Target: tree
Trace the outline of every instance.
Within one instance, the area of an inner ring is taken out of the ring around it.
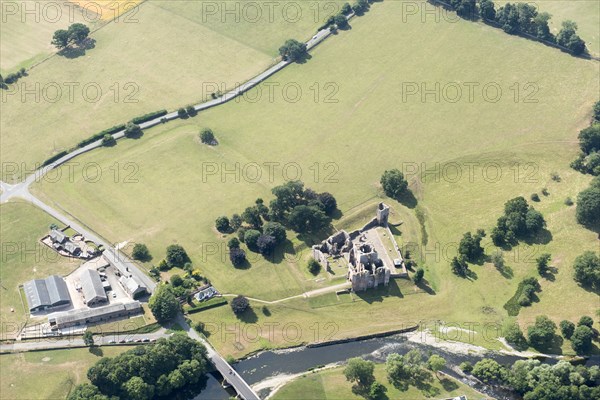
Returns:
[[[591,226],[600,224],[600,188],[592,186],[580,192],[577,199],[576,212],[577,221],[584,226]]]
[[[494,2],[491,0],[481,0],[479,5],[481,17],[485,20],[492,21],[494,21],[496,17],[496,13],[495,6]]]
[[[123,384],[123,390],[126,395],[126,399],[137,400],[148,400],[153,398],[154,394],[154,386],[147,384],[141,377],[135,376]]]
[[[408,183],[405,179],[403,174],[397,169],[393,169],[391,170],[386,170],[383,174],[380,180],[380,184],[382,185],[384,192],[388,197],[398,200],[404,193],[407,189]]]
[[[471,373],[473,369],[473,365],[468,361],[463,361],[459,366],[459,367],[463,372],[467,373]]]
[[[247,223],[255,229],[260,229],[263,224],[260,211],[259,211],[258,207],[254,206],[255,207],[247,207],[241,216],[243,221]]]
[[[555,338],[556,328],[556,324],[552,321],[545,315],[540,316],[536,317],[535,324],[528,327],[528,336],[531,346],[539,350],[544,350],[550,347]]]
[[[186,262],[190,261],[189,257],[184,249],[181,245],[174,244],[168,246],[166,250],[166,261],[170,267],[182,267]]]
[[[496,382],[501,383],[505,381],[507,376],[507,372],[505,368],[494,360],[485,358],[476,363],[473,368],[472,373],[477,378],[486,383],[494,383]]]
[[[600,123],[593,123],[592,125],[580,131],[578,138],[580,142],[580,148],[584,154],[588,155],[594,152],[600,151]]]
[[[90,30],[86,25],[79,23],[75,23],[70,25],[68,29],[68,33],[69,41],[77,44],[81,44],[89,36]]]
[[[116,143],[116,141],[113,136],[109,134],[105,134],[102,139],[102,145],[106,147],[114,146]]]
[[[414,277],[413,275],[413,280],[415,284],[419,284],[422,280],[424,276],[424,272],[423,268],[418,268],[415,272]]]
[[[212,145],[216,143],[216,140],[213,131],[209,128],[204,128],[200,133],[200,138],[202,143]]]
[[[157,288],[150,298],[148,305],[157,321],[160,323],[168,321],[176,317],[180,309],[180,305],[172,291],[168,285],[163,284],[158,286]]]
[[[600,259],[597,254],[591,251],[586,251],[575,259],[574,264],[574,278],[579,284],[597,289],[600,288]]]
[[[369,400],[377,400],[383,398],[386,391],[387,390],[385,386],[378,382],[374,381],[369,387],[369,391],[366,397]]]
[[[238,295],[232,300],[230,305],[234,314],[239,315],[245,312],[248,308],[250,304],[247,298],[241,295]]]
[[[344,370],[344,374],[347,380],[350,382],[356,383],[360,388],[367,388],[375,381],[374,372],[374,362],[365,360],[359,357],[358,357],[348,359],[347,365]]]
[[[292,209],[288,218],[288,222],[295,231],[301,233],[314,233],[319,231],[326,227],[329,223],[329,220],[326,214],[319,208],[315,206],[298,205]]]
[[[308,261],[307,266],[307,267],[310,273],[314,275],[317,275],[319,272],[321,268],[321,266],[319,262],[316,259],[312,258]]]
[[[596,102],[593,109],[593,120],[599,122],[600,122],[600,100]],[[1,78],[0,80],[1,82]]]
[[[505,339],[511,346],[520,351],[524,351],[528,348],[528,344],[526,339],[517,322],[513,321],[506,326],[505,331]]]
[[[92,331],[86,330],[83,335],[83,339],[85,347],[86,346],[93,346],[94,344],[94,340]]]
[[[55,31],[51,43],[53,45],[59,50],[63,49],[67,47],[69,43],[69,34],[67,30],[60,29],[60,30]]]
[[[458,253],[466,260],[471,262],[475,262],[484,254],[484,250],[480,243],[485,234],[484,230],[479,230],[474,236],[469,232],[465,233],[459,244]]]
[[[574,351],[579,355],[584,355],[590,353],[592,348],[592,341],[594,334],[591,328],[585,325],[580,325],[575,329],[571,338],[571,344]]]
[[[234,237],[235,238],[232,238],[228,241],[227,246],[230,249],[239,249],[240,245],[240,243],[239,239]]]
[[[340,29],[342,29],[348,26],[348,21],[346,17],[343,13],[341,13],[334,16],[334,22],[336,26]]]
[[[545,275],[548,271],[549,266],[549,262],[551,259],[551,255],[548,253],[542,253],[536,260],[537,270],[540,275]]]
[[[239,267],[239,266],[243,265],[246,260],[246,254],[244,250],[239,248],[231,248],[229,254],[230,260],[235,267]]]
[[[252,229],[245,231],[244,238],[244,243],[247,245],[249,249],[253,251],[257,251],[258,249],[257,244],[258,240],[261,235],[260,231]]]
[[[176,274],[175,274],[171,276],[170,281],[171,285],[174,287],[178,287],[183,285],[184,284],[184,280],[183,279],[180,275]]]
[[[317,199],[322,203],[324,208],[323,210],[327,215],[331,216],[333,212],[337,209],[337,202],[335,198],[331,193],[327,192],[324,192],[317,195]]]
[[[263,255],[268,255],[272,253],[276,246],[276,239],[270,235],[263,234],[258,237],[256,242],[256,246],[259,252]]]
[[[351,13],[352,12],[352,8],[350,4],[346,2],[346,3],[343,4],[341,8],[341,13],[345,15],[347,15]]]
[[[290,39],[285,42],[283,46],[279,48],[279,53],[284,60],[288,60],[292,62],[301,60],[305,58],[307,54],[307,49],[306,44],[298,41],[294,39]]]
[[[132,122],[128,122],[126,125],[124,132],[125,137],[130,138],[134,138],[139,137],[142,133],[140,126]]]
[[[109,400],[109,397],[101,393],[98,387],[88,383],[77,385],[69,394],[66,400]]]
[[[557,43],[562,46],[567,48],[575,55],[579,55],[585,52],[586,48],[585,42],[576,34],[577,26],[574,22],[569,20],[565,20],[562,24],[562,28],[559,32],[556,38]]]
[[[541,213],[533,208],[534,207],[529,207],[529,208],[525,216],[525,225],[527,230],[529,234],[536,233],[546,226],[546,223]]]
[[[177,111],[178,117],[181,119],[187,118],[189,116],[184,108],[179,108]]]
[[[586,326],[590,328],[594,327],[593,326],[594,321],[593,321],[592,317],[588,316],[582,316],[579,321],[578,324],[578,326]]]
[[[442,357],[436,354],[432,354],[428,360],[428,365],[429,369],[433,371],[436,375],[437,377],[438,372],[446,366],[446,360]]]
[[[274,222],[270,221],[265,224],[262,232],[266,235],[272,236],[275,240],[277,245],[285,242],[286,238],[286,230],[284,226],[278,222]]]
[[[570,339],[572,336],[575,329],[575,325],[573,322],[566,320],[562,320],[559,325],[561,332],[562,336],[566,339]]]
[[[147,261],[151,259],[151,255],[150,255],[148,247],[144,244],[140,243],[136,243],[134,246],[132,251],[132,255],[133,259],[141,261]]]
[[[243,221],[240,215],[238,214],[233,214],[230,220],[230,225],[231,229],[235,231],[239,229],[241,226]]]
[[[221,216],[216,219],[215,224],[216,229],[221,233],[228,233],[232,231],[230,224],[229,218],[225,216]]]

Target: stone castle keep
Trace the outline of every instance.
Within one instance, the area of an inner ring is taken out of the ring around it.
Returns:
[[[381,285],[388,286],[390,277],[407,277],[405,266],[399,249],[388,226],[389,207],[383,203],[378,204],[376,216],[362,228],[349,233],[343,230],[337,232],[319,244],[313,247],[313,257],[325,268],[329,268],[330,260],[342,258],[346,261],[348,266],[347,279],[351,282],[353,291],[363,291]],[[384,239],[379,235],[388,236]]]

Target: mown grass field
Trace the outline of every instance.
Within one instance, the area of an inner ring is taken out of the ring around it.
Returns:
[[[309,372],[297,379],[287,384],[277,391],[273,397],[274,400],[297,400],[309,398],[314,399],[359,399],[364,398],[352,393],[352,384],[347,381],[343,373],[343,366],[312,373]],[[467,398],[480,399],[486,399],[487,397],[457,380],[441,375],[439,379],[435,376],[429,384],[421,390],[413,386],[409,386],[409,390],[401,391],[388,382],[384,364],[376,364],[374,373],[376,380],[386,387],[386,396],[390,399],[400,399],[404,398],[414,400],[430,398],[448,398],[465,394]]]
[[[529,2],[529,4],[535,5],[540,12],[546,12],[550,13],[552,17],[549,24],[552,32],[557,35],[560,30],[563,20],[571,20],[577,23],[579,36],[585,41],[589,52],[597,57],[600,53],[600,34],[598,21],[600,20],[600,5],[597,1],[591,0],[538,0],[540,1]],[[507,2],[504,0],[500,0],[495,2],[501,6]]]
[[[88,348],[41,351],[0,355],[0,390],[3,399],[64,399],[75,386],[89,381],[86,376],[88,368],[103,357],[113,357],[132,348],[129,346],[110,346],[95,349],[93,354]]]
[[[258,197],[269,199],[271,187],[297,175],[292,168],[282,173],[286,163],[297,163],[307,186],[335,194],[342,214],[351,216],[355,210],[382,199],[378,181],[384,169],[397,168],[405,170],[418,205],[387,200],[405,223],[397,228],[401,244],[418,243],[412,254],[426,269],[425,278],[432,294],[406,295],[415,287],[400,288],[405,297],[387,297],[377,301],[313,308],[303,299],[273,305],[272,316],[261,316],[258,303],[256,321],[299,322],[304,328],[317,321],[332,321],[339,325],[335,338],[386,330],[420,320],[442,320],[463,325],[473,323],[476,344],[496,349],[500,345],[483,323],[501,323],[507,316],[503,307],[523,277],[536,274],[534,260],[540,252],[549,252],[558,271],[553,280],[542,280],[541,301],[521,310],[518,319],[524,327],[540,314],[548,314],[556,321],[594,314],[598,308],[598,295],[579,288],[572,280],[572,262],[583,250],[598,250],[597,235],[575,224],[575,208],[564,205],[565,197],[576,198],[578,192],[587,186],[589,178],[571,170],[568,165],[578,152],[577,132],[588,124],[592,105],[598,98],[598,63],[572,57],[554,49],[475,22],[422,22],[420,16],[400,24],[401,2],[375,3],[365,16],[352,21],[352,28],[318,47],[307,64],[290,66],[269,81],[276,87],[271,97],[263,84],[245,99],[208,111],[192,119],[149,130],[140,140],[120,142],[115,148],[100,150],[77,159],[80,163],[97,162],[107,177],[96,183],[85,182],[77,168],[75,182],[43,183],[34,189],[115,242],[131,241],[147,243],[157,263],[168,244],[179,242],[188,250],[194,262],[221,292],[239,293],[266,300],[280,299],[329,282],[315,282],[305,271],[303,262],[254,262],[250,269],[239,271],[210,254],[206,243],[226,244],[213,230],[215,217],[241,211]],[[490,231],[508,199],[540,192],[546,186],[549,194],[533,205],[544,214],[551,234],[504,254],[511,272],[502,274],[489,263],[472,267],[476,280],[459,279],[450,272],[449,263],[464,232],[483,228]],[[115,184],[109,168],[116,162],[138,165],[138,183]],[[290,343],[279,339],[244,343],[241,350],[230,341],[215,346],[239,356],[262,346],[283,346]],[[226,306],[198,313],[193,317],[209,323],[237,322]],[[213,129],[220,145],[212,148],[198,144],[197,133],[205,125]],[[435,88],[439,82],[441,96],[410,94],[410,88]],[[264,166],[258,182],[243,167],[254,163]],[[297,100],[291,91],[284,94],[280,89],[291,82],[303,92]],[[427,245],[419,245],[424,235],[415,214],[417,209],[423,213]],[[265,163],[280,163],[271,182]],[[219,172],[233,169],[240,162],[240,179]],[[214,176],[205,171],[216,164],[219,170]],[[465,82],[475,87],[471,101]],[[560,182],[551,181],[553,171],[562,177]],[[456,101],[456,86],[462,87],[462,94]],[[309,333],[297,341],[311,341]],[[430,171],[423,179],[417,171]],[[324,101],[329,94],[338,102]],[[256,102],[247,99],[262,93]]]
[[[29,279],[44,278],[53,274],[66,275],[79,266],[80,262],[62,257],[38,241],[47,234],[49,225],[58,222],[40,210],[24,202],[11,202],[0,205],[0,221],[2,244],[2,254],[0,270],[1,287],[0,296],[0,320],[2,324],[2,339],[9,339],[14,337],[26,322],[28,316],[26,300],[20,296],[19,286]]]
[[[279,48],[287,38],[308,39],[320,24],[310,12],[308,2],[280,2],[271,20],[267,13],[254,23],[255,18],[238,3],[239,11],[230,17],[222,16],[220,8],[226,6],[227,2],[178,1],[149,0],[90,35],[95,41],[95,46],[76,58],[54,57],[31,71],[29,75],[3,93],[3,116],[0,126],[3,132],[3,143],[0,155],[4,162],[24,162],[27,168],[32,168],[57,152],[73,147],[81,140],[98,132],[129,120],[139,115],[162,109],[173,110],[191,103],[201,102],[217,89],[225,91],[261,72],[274,62]],[[296,22],[287,22],[288,16],[281,11],[286,3],[301,5],[301,19]],[[206,3],[220,7],[214,15],[206,10]],[[3,179],[19,179],[26,173],[22,167],[20,173]],[[35,94],[23,95],[28,89]],[[5,51],[11,56],[11,48]],[[44,39],[45,46],[49,39]]]
[[[43,2],[33,3],[26,1],[15,1],[1,0],[0,5],[0,18],[2,22],[0,26],[0,72],[3,76],[17,71],[21,68],[28,68],[55,52],[55,48],[50,44],[54,31],[60,29],[66,29],[71,23],[80,22],[85,22],[83,16],[80,12],[76,12],[63,2]]]

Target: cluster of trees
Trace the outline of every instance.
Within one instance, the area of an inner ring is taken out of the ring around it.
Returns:
[[[545,351],[551,348],[559,338],[557,332],[557,325],[545,315],[541,315],[536,317],[535,323],[527,328],[527,339],[516,322],[509,323],[505,328],[504,333],[506,341],[518,350],[522,351],[527,349],[530,346],[540,351]],[[598,333],[593,327],[593,319],[588,316],[582,316],[576,326],[572,321],[565,320],[561,321],[559,325],[561,334],[564,339],[570,340],[572,349],[579,355],[589,355],[593,348],[593,340],[598,337]]]
[[[292,62],[296,61],[300,61],[306,58],[307,54],[307,47],[305,43],[298,41],[294,39],[288,39],[279,49],[279,54],[284,60],[288,60]]]
[[[145,244],[141,243],[136,243],[133,248],[132,251],[132,258],[136,260],[144,262],[152,259],[148,248]]]
[[[130,138],[137,138],[141,136],[142,135],[142,131],[141,127],[133,122],[129,122],[125,125],[125,129],[124,133],[125,137]]]
[[[140,346],[112,358],[103,358],[88,369],[87,376],[91,383],[79,385],[69,394],[68,400],[101,400],[128,399],[132,400],[171,399],[180,397],[190,398],[201,391],[208,368],[207,356],[205,347],[201,344],[184,335],[174,335],[168,339],[159,339],[155,344]]]
[[[478,8],[475,0],[447,0],[461,18],[476,20],[480,18],[489,23],[498,25],[508,34],[527,34],[548,42],[557,44],[569,50],[572,54],[577,55],[583,54],[586,50],[585,42],[577,35],[577,24],[568,20],[562,22],[562,28],[555,37],[550,31],[549,22],[551,15],[545,12],[539,13],[535,6],[525,3],[508,3],[496,10],[494,0],[480,0]]]
[[[218,144],[213,132],[210,128],[203,128],[199,134],[199,137],[202,143],[213,146],[214,145]]]
[[[361,15],[369,9],[369,0],[358,0],[352,5],[345,3],[343,4],[338,14],[330,16],[322,26],[318,28],[319,31],[325,29],[329,27],[331,31],[335,31],[337,29],[343,29],[349,26],[348,21],[348,17],[351,13],[355,13],[357,15]]]
[[[537,292],[541,291],[541,286],[536,278],[531,277],[523,279],[519,286],[520,294],[517,300],[518,304],[523,307],[530,306],[534,300]]]
[[[483,229],[478,229],[474,235],[470,232],[466,232],[460,242],[458,248],[458,255],[453,258],[450,264],[452,272],[456,275],[461,277],[465,277],[469,275],[469,269],[468,262],[477,262],[484,254],[484,250],[481,244],[481,240],[487,235]]]
[[[575,366],[565,361],[560,361],[555,365],[543,364],[538,360],[518,360],[509,369],[492,359],[483,359],[472,366],[467,363],[461,365],[463,371],[471,374],[486,383],[507,386],[526,400],[586,400],[600,397],[600,370],[599,366],[586,367],[581,365]]]
[[[398,354],[390,354],[386,360],[386,370],[388,381],[397,388],[403,391],[407,390],[409,385],[418,386],[426,382],[431,381],[432,377],[428,369],[436,373],[446,366],[446,360],[441,356],[434,354],[430,356],[427,361],[422,353],[417,349],[413,349],[402,356]]]
[[[581,152],[577,159],[571,163],[571,167],[580,172],[600,176],[600,101],[595,103],[593,111],[592,121],[590,126],[580,131],[578,138],[579,138]]]
[[[354,383],[352,390],[354,393],[362,396],[368,400],[378,400],[384,396],[386,389],[384,386],[375,380],[374,373],[375,364],[371,361],[365,360],[359,357],[348,359],[346,368],[344,370],[344,374],[348,382]]]
[[[574,280],[583,286],[591,288],[596,291],[600,290],[600,257],[594,251],[586,251],[576,258],[574,262]]]
[[[513,245],[517,243],[518,239],[534,235],[540,232],[546,225],[543,215],[532,207],[528,205],[527,201],[521,196],[512,199],[505,203],[504,214],[498,219],[496,228],[495,226],[491,233],[491,239],[496,246]]]
[[[331,217],[337,208],[337,201],[329,192],[317,193],[309,188],[305,188],[302,181],[290,181],[282,185],[274,187],[272,191],[275,197],[267,207],[261,198],[257,199],[254,206],[247,207],[241,215],[235,214],[230,218],[226,216],[220,216],[215,221],[215,228],[222,233],[238,232],[238,241],[230,240],[228,244],[231,263],[237,266],[245,262],[245,253],[240,248],[240,242],[245,243],[249,250],[265,255],[270,255],[276,247],[286,241],[286,227],[290,228],[299,233],[316,233],[329,226]]]
[[[408,183],[404,177],[403,173],[397,169],[393,169],[391,170],[386,170],[383,174],[380,179],[380,184],[381,184],[385,194],[389,197],[394,199],[399,200],[401,196],[405,193],[408,187]]]
[[[184,108],[185,107],[181,107],[177,110],[178,116],[181,119],[185,119],[189,117],[193,117],[197,115],[197,111],[196,110],[192,105],[189,105]]]
[[[148,305],[154,316],[159,323],[167,322],[175,318],[181,310],[181,306],[174,293],[171,285],[167,284],[160,284],[156,289],[150,298]]]
[[[90,29],[86,25],[79,23],[75,23],[70,25],[67,30],[61,29],[54,32],[53,37],[51,44],[55,46],[59,50],[63,49],[71,45],[80,45],[89,37]]]
[[[315,259],[314,258],[310,258],[307,264],[307,268],[310,273],[314,275],[316,275],[320,272],[321,268],[321,266],[319,262]]]
[[[15,83],[19,79],[22,77],[27,76],[27,72],[26,72],[25,68],[20,68],[16,73],[12,73],[8,74],[5,79],[1,74],[0,77],[0,88],[2,89],[6,89],[7,85]]]
[[[600,223],[600,176],[596,176],[590,183],[589,187],[580,192],[577,198],[576,213],[576,217],[578,222],[583,225],[590,228],[597,227]],[[597,153],[599,157],[600,159],[600,153]]]

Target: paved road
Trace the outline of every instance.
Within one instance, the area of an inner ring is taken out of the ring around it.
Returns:
[[[208,356],[211,361],[225,379],[236,391],[240,397],[246,400],[258,400],[260,399],[254,391],[245,381],[229,364],[226,360],[221,357],[211,345],[206,340],[187,324],[187,322],[181,313],[176,320],[176,321],[187,333],[189,337],[202,343],[206,347]]]
[[[11,352],[23,352],[35,350],[44,350],[85,347],[82,337],[60,337],[50,338],[31,339],[27,340],[17,341],[11,344],[0,344],[0,353]],[[160,331],[152,333],[140,334],[127,334],[126,332],[102,336],[94,336],[95,345],[116,345],[133,344],[137,341],[141,342],[145,339],[154,340],[161,338],[167,338],[171,335],[166,333],[166,330],[162,329]],[[127,341],[124,343],[118,343],[123,340]],[[117,343],[110,343],[112,341]]]

